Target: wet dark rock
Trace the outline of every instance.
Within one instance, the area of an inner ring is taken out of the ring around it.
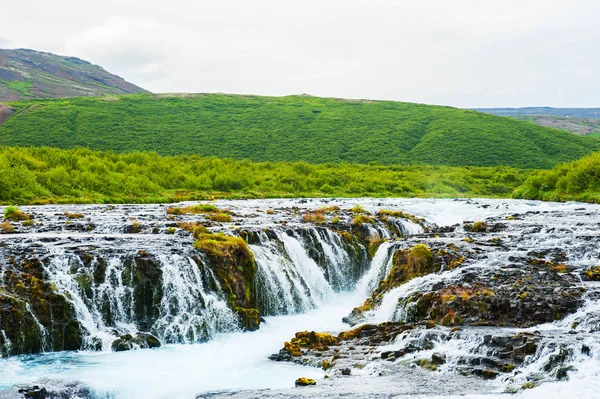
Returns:
[[[565,363],[573,353],[572,349],[563,347],[561,347],[558,353],[550,356],[548,361],[544,364],[543,369],[544,371],[549,372],[557,368],[561,365]]]
[[[596,266],[588,269],[584,272],[582,273],[582,277],[584,280],[591,281],[600,281],[600,266]]]
[[[441,365],[445,363],[446,361],[446,355],[442,353],[433,353],[432,355],[431,362],[432,364],[437,365]]]
[[[9,267],[5,269],[1,277],[3,288],[0,292],[0,330],[4,331],[9,342],[5,342],[5,336],[0,334],[0,356],[39,353],[44,346],[50,350],[73,350],[81,348],[83,331],[72,306],[64,296],[58,294],[54,285],[44,280],[43,266],[37,257],[20,262],[16,262]]]
[[[141,349],[156,348],[162,346],[158,338],[148,333],[141,333],[137,333],[135,337],[130,334],[126,334],[121,336],[113,342],[111,346],[112,350],[118,352],[122,351],[126,351],[134,349]]]
[[[402,249],[398,250],[393,254],[391,271],[372,293],[362,306],[353,309],[351,313],[342,320],[351,325],[355,325],[363,321],[364,313],[370,310],[380,304],[386,292],[401,285],[414,278],[433,273],[439,272],[442,268],[453,269],[459,266],[465,261],[465,257],[460,254],[458,247],[451,245],[440,248],[431,248],[423,244],[418,244],[409,249]]]
[[[18,388],[18,393],[23,395],[24,398],[37,399],[46,399],[48,394],[47,390],[45,388],[35,385],[31,387],[28,387]]]

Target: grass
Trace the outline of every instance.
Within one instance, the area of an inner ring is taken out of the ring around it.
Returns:
[[[535,170],[504,167],[467,167],[391,165],[325,164],[312,165],[304,162],[254,162],[191,156],[162,157],[154,153],[117,154],[110,152],[99,152],[86,149],[63,150],[50,148],[0,147],[0,203],[9,204],[80,203],[162,203],[189,200],[209,200],[215,198],[347,197],[510,197],[513,191],[528,177],[537,174]],[[197,208],[180,209],[174,208],[168,212],[224,213],[210,203]],[[358,206],[354,211],[365,212]]]
[[[542,171],[529,177],[526,182],[515,191],[515,197],[520,198],[545,200],[554,201],[566,201],[571,200],[587,202],[600,202],[600,152],[598,152],[573,162],[562,164],[549,171]]]
[[[6,220],[19,221],[24,221],[29,220],[30,216],[25,213],[21,211],[18,207],[14,206],[9,206],[5,208],[4,213],[4,217]]]
[[[11,90],[19,92],[22,97],[29,97],[30,95],[29,90],[33,87],[32,83],[28,81],[23,81],[15,80],[13,81],[0,81],[0,83],[4,84],[9,90]]]
[[[208,219],[217,222],[232,222],[232,217],[230,214],[226,213],[218,213],[207,216]]]
[[[373,218],[369,216],[361,214],[357,214],[354,218],[352,222],[353,225],[357,225],[360,226],[364,224],[374,224],[375,222]]]
[[[196,204],[198,205],[189,206],[181,208],[182,207],[170,207],[166,209],[166,213],[172,215],[197,214],[222,214],[226,213],[226,212],[211,204]]]
[[[14,232],[15,229],[10,222],[6,221],[0,223],[0,231],[2,231],[4,233],[10,233]]]
[[[194,244],[194,248],[202,251],[210,256],[234,258],[238,254],[242,254],[245,259],[250,260],[254,258],[251,252],[250,252],[246,243],[242,238],[238,237],[230,236],[220,233],[204,233],[199,235]]]
[[[106,99],[86,97],[55,100],[34,100],[11,103],[16,112],[0,128],[0,145],[69,148],[79,147],[126,152],[157,150],[161,155],[195,155],[248,160],[255,162],[307,162],[313,164],[337,164],[341,163],[394,165],[509,166],[521,168],[550,168],[561,162],[572,161],[600,148],[600,140],[586,137],[576,137],[566,132],[538,126],[531,123],[455,108],[387,101],[355,101],[304,96],[268,97],[212,94],[202,95],[161,95],[139,94]]]

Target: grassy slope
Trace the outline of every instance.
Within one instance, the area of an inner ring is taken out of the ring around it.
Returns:
[[[208,95],[170,96],[136,95],[113,98],[77,98],[65,100],[44,100],[13,103],[16,113],[0,127],[0,145],[21,146],[49,146],[61,148],[86,147],[99,150],[112,150],[120,152],[153,151],[166,155],[192,154],[258,161],[306,161],[312,163],[353,163],[465,165],[485,166],[506,165],[523,168],[549,168],[560,162],[571,161],[600,148],[600,141],[538,126],[528,123],[467,110],[387,101],[354,101],[297,96],[279,98],[212,94]]]
[[[558,201],[573,200],[591,202],[600,202],[600,151],[576,161],[559,165],[553,169],[548,171],[542,171],[533,175],[521,186],[515,191],[515,197],[522,198]]]
[[[0,147],[0,204],[63,202],[75,203],[80,202],[114,203],[123,202],[166,202],[190,199],[206,199],[211,197],[244,198],[283,197],[326,197],[459,196],[510,196],[513,190],[535,171],[495,167],[399,166],[340,164],[277,163],[240,161],[192,156],[161,157],[155,153],[116,154],[111,152],[97,152],[86,149],[64,150],[49,148],[30,148]]]

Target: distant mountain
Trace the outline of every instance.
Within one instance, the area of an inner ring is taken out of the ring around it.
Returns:
[[[93,96],[113,94],[126,94],[143,93],[147,91],[121,78],[106,71],[101,67],[75,57],[60,56],[49,53],[25,49],[8,50],[0,49],[0,101],[13,101],[33,99],[56,98],[83,96]]]
[[[563,108],[541,107],[525,107],[521,108],[475,108],[472,110],[499,116],[513,116],[536,115],[545,115],[576,118],[600,118],[600,108]]]
[[[600,118],[581,118],[565,117],[546,115],[518,115],[511,118],[532,122],[539,125],[567,131],[571,132],[575,134],[585,136],[600,137]]]
[[[301,96],[273,97],[213,94],[136,94],[110,97],[82,97],[63,100],[32,100],[9,103],[5,120],[0,126],[0,145],[37,147],[48,146],[62,148],[84,147],[118,152],[155,151],[162,155],[196,155],[259,161],[280,161],[336,164],[340,163],[419,164],[464,166],[510,166],[524,168],[550,168],[558,163],[571,161],[600,148],[600,140],[538,126],[532,123],[456,108],[387,101],[353,100]],[[339,177],[323,175],[322,184],[337,184]],[[299,184],[290,178],[289,185]]]
[[[481,112],[499,116],[512,117],[516,119],[528,121],[543,126],[568,131],[578,135],[587,135],[595,137],[600,137],[600,108],[563,108],[541,107],[526,107],[524,108],[475,108],[474,110]]]

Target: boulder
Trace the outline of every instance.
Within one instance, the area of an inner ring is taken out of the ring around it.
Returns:
[[[113,342],[111,346],[112,350],[117,352],[124,351],[139,349],[157,348],[161,346],[159,339],[152,334],[140,332],[141,333],[137,333],[135,337],[130,334],[126,334],[121,336]]]

